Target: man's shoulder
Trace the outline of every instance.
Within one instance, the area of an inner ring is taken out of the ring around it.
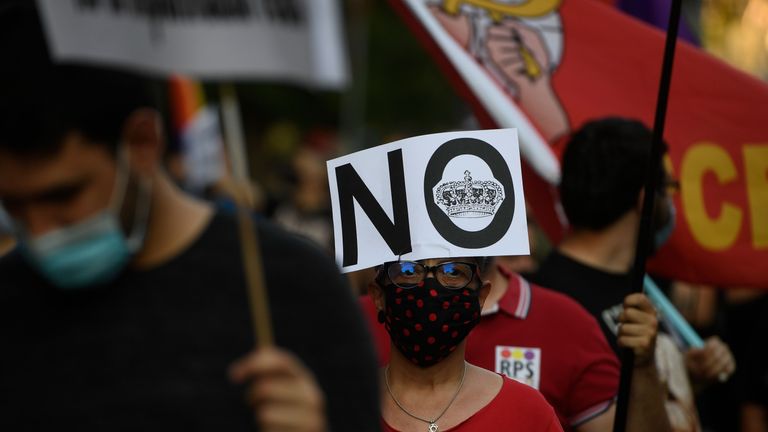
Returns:
[[[299,260],[329,260],[328,254],[310,240],[290,232],[259,215],[253,214],[251,220],[257,229],[257,235],[262,257],[265,262],[291,260],[295,262]],[[239,220],[237,214],[231,211],[219,209],[214,218],[211,228],[212,236],[219,236],[224,230],[235,234],[234,239],[239,241],[241,235],[239,229]]]
[[[587,302],[592,302],[596,294],[602,296],[607,285],[613,285],[617,276],[599,270],[555,250],[548,255],[535,273],[529,276],[531,281],[541,287],[564,294],[583,306]]]
[[[604,343],[604,337],[597,320],[582,304],[567,295],[531,283],[531,305],[525,326],[540,337],[540,343],[546,343],[551,347],[556,347],[557,351],[568,352],[574,350],[580,350],[584,347]],[[553,328],[559,331],[546,331]],[[605,350],[609,349],[605,343]],[[570,359],[576,361],[575,356]]]
[[[346,291],[350,292],[345,278],[341,277],[337,264],[330,254],[310,239],[288,231],[272,222],[260,218],[255,222],[258,229],[260,252],[267,280],[274,282],[278,280],[293,286],[300,285],[302,290],[321,291],[313,289],[321,285],[325,291],[329,289],[336,290],[342,288]]]
[[[556,250],[552,250],[542,261],[535,272],[525,276],[536,284],[551,289],[560,290],[558,286],[561,285],[573,276],[574,270],[571,265],[571,260],[567,257]]]
[[[329,253],[310,239],[288,231],[272,222],[260,218],[257,223],[259,236],[259,243],[262,250],[262,257],[269,273],[269,266],[283,269],[282,273],[285,277],[285,272],[291,270],[286,267],[292,267],[292,273],[299,269],[306,274],[312,274],[322,277],[335,277],[338,272],[338,266]]]
[[[570,296],[558,291],[535,284],[531,284],[532,296],[532,306],[536,311],[544,314],[549,317],[555,317],[576,324],[591,323],[595,321],[593,316],[575,299]]]
[[[287,249],[296,247],[303,249],[310,246],[301,241],[300,237],[286,230],[272,221],[260,216],[253,217],[255,225],[258,229],[259,239],[263,247],[268,247],[273,248],[283,246]]]

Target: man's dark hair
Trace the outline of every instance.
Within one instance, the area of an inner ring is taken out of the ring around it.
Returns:
[[[0,74],[0,150],[6,150],[15,154],[47,156],[56,153],[67,134],[77,131],[93,142],[108,146],[112,151],[116,148],[124,122],[135,108],[155,106],[149,81],[131,74],[103,68],[56,64],[52,61],[35,2],[30,0],[7,0],[0,5],[0,54],[3,58]]]
[[[599,230],[609,226],[637,204],[640,191],[644,187],[646,172],[646,164],[650,156],[652,131],[642,123],[636,120],[621,118],[606,118],[588,122],[572,136],[564,152],[562,163],[562,177],[560,187],[560,197],[566,215],[571,225],[575,228]],[[660,169],[658,173],[661,185],[664,171],[659,162]]]

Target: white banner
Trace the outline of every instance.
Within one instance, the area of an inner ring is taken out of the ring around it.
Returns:
[[[343,272],[355,271],[391,261],[420,259],[529,254],[525,205],[516,129],[453,132],[413,137],[327,161],[333,214],[336,256]]]
[[[112,65],[157,74],[181,73],[203,79],[270,79],[294,82],[325,88],[343,87],[348,79],[345,51],[342,44],[340,11],[336,0],[38,0],[53,55],[58,60]]]

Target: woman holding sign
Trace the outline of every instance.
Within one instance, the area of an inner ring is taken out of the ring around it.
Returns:
[[[378,310],[378,317],[390,335],[392,347],[389,364],[382,369],[382,422],[384,431],[424,431],[433,432],[451,430],[456,432],[494,430],[537,431],[563,431],[553,410],[536,390],[484,369],[465,362],[465,338],[479,320],[482,305],[489,292],[490,282],[480,280],[481,257],[389,262],[379,267],[376,279],[369,284],[369,291]]]

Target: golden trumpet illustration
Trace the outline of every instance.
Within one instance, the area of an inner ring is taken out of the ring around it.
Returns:
[[[499,22],[506,16],[531,18],[543,16],[557,9],[562,0],[529,0],[516,4],[505,4],[490,0],[444,0],[442,7],[449,14],[456,15],[459,11],[461,4],[467,4],[487,10],[491,17],[495,22]]]

